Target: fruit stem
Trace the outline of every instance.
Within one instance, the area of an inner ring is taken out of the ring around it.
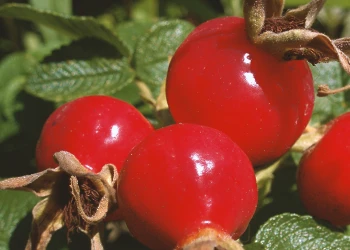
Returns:
[[[345,86],[340,88],[334,89],[330,89],[328,85],[319,85],[318,87],[317,96],[320,97],[324,97],[329,95],[336,94],[342,92],[343,92],[350,89],[350,85]]]
[[[183,244],[178,245],[175,249],[178,250],[242,250],[244,249],[241,244],[237,241],[233,240],[230,235],[221,231],[211,228],[205,228],[194,234],[188,237]]]
[[[323,136],[326,130],[327,126],[321,126],[321,127],[310,129],[310,128],[304,132],[291,148],[291,151],[296,152],[302,153],[310,147],[319,141]]]

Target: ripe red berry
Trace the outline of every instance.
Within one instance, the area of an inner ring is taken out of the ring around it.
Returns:
[[[192,235],[207,227],[233,236],[235,240],[244,232],[255,211],[257,203],[257,189],[255,175],[251,164],[245,153],[225,134],[215,129],[203,126],[190,124],[176,124],[158,130],[154,132],[132,150],[122,169],[118,184],[118,200],[121,211],[131,233],[140,241],[152,249],[173,249],[189,239]]]
[[[301,160],[297,178],[297,183],[300,197],[305,207],[310,214],[320,219],[326,220],[337,226],[344,226],[350,224],[350,200],[349,196],[350,184],[350,113],[346,113],[333,121],[328,129],[326,133],[318,143],[310,148],[304,155]]]
[[[136,108],[125,102],[115,98],[107,96],[86,96],[67,103],[61,106],[52,113],[45,123],[36,149],[36,158],[38,169],[41,171],[48,168],[55,168],[57,165],[53,158],[53,153],[63,150],[72,153],[87,168],[96,173],[99,172],[104,165],[110,163],[114,164],[119,171],[131,149],[137,145],[147,135],[154,130],[151,125]]]
[[[170,111],[176,122],[193,123],[205,125],[221,130],[231,137],[245,152],[255,166],[268,163],[278,158],[288,150],[299,137],[308,123],[313,109],[314,95],[312,75],[307,63],[303,61],[283,61],[278,59],[250,43],[247,38],[244,19],[235,17],[224,17],[211,20],[197,27],[185,40],[176,52],[171,61],[167,77],[166,93]]]

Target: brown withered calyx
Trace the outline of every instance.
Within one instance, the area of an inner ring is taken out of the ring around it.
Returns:
[[[108,213],[117,207],[115,190],[114,188],[118,175],[115,165],[109,164],[105,165],[99,173],[95,174],[84,167],[70,152],[60,151],[54,155],[59,165],[56,169],[48,169],[41,172],[30,175],[6,179],[0,182],[0,189],[11,189],[29,191],[44,199],[36,204],[32,211],[33,217],[31,233],[26,246],[26,250],[38,249],[45,250],[54,232],[66,225],[69,236],[78,230],[88,235],[91,240],[91,249],[103,249],[100,234],[103,227],[101,223]]]
[[[247,35],[251,42],[272,54],[284,60],[307,60],[312,64],[334,61],[338,61],[346,72],[350,75],[350,38],[343,38],[332,40],[327,36],[311,28],[318,14],[322,8],[326,0],[313,0],[308,3],[297,8],[287,11],[283,16],[284,0],[245,0],[244,5],[244,15],[246,22]],[[341,89],[331,90],[323,85],[318,90],[318,96],[325,96],[329,94],[333,94],[350,88],[350,86]]]

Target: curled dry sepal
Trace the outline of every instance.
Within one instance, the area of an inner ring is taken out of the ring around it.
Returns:
[[[0,189],[9,189],[24,190],[32,192],[39,197],[46,197],[35,205],[32,211],[33,217],[31,233],[26,246],[26,250],[38,249],[46,249],[53,233],[61,228],[65,225],[68,231],[68,238],[72,232],[79,230],[88,235],[91,240],[91,249],[103,249],[100,234],[102,229],[101,222],[109,211],[116,208],[116,198],[114,186],[118,176],[117,170],[115,166],[111,164],[105,165],[100,172],[96,174],[88,170],[77,160],[75,156],[65,151],[59,151],[54,156],[60,166],[54,169],[49,169],[30,175],[6,179],[0,182]]]
[[[185,242],[180,243],[174,250],[217,250],[215,249],[224,250],[242,250],[244,249],[241,244],[237,241],[233,240],[230,235],[210,228],[205,228],[200,230],[186,239]]]
[[[299,60],[306,59],[312,64],[333,61],[339,61],[346,72],[350,75],[350,38],[343,38],[332,40],[326,35],[316,31],[311,28],[318,14],[322,8],[326,0],[312,0],[307,4],[288,11],[283,15],[284,0],[245,0],[244,7],[244,15],[246,22],[247,33],[250,40],[256,45],[284,60]],[[345,90],[350,88],[350,86],[337,90],[330,90],[327,85],[321,85],[318,90],[318,96],[324,96]]]

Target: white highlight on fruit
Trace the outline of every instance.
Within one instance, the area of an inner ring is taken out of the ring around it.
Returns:
[[[246,64],[250,64],[251,62],[250,55],[247,53],[245,53],[243,57],[243,62]]]
[[[243,73],[244,76],[248,84],[253,87],[258,87],[258,83],[257,85],[255,78],[253,74],[249,72],[245,72],[247,73]]]
[[[105,141],[106,144],[111,143],[117,140],[118,140],[120,130],[119,126],[115,125],[114,124],[111,128],[110,133],[110,137],[106,138]]]
[[[198,176],[202,176],[205,172],[209,172],[214,168],[214,164],[212,161],[204,159],[200,154],[196,153],[195,153],[190,156],[190,157],[193,161],[195,164],[196,171],[198,175]]]

